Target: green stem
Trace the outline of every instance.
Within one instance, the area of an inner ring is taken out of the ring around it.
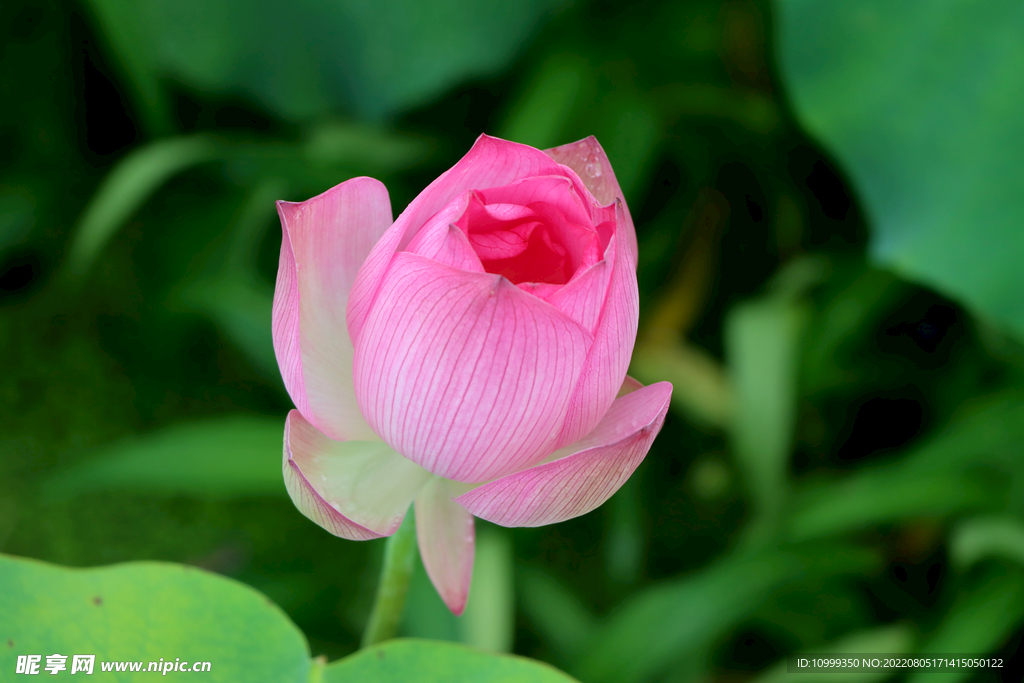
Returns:
[[[375,600],[362,642],[364,648],[394,637],[397,632],[404,608],[417,550],[414,515],[411,508],[400,527],[386,542],[383,566]]]

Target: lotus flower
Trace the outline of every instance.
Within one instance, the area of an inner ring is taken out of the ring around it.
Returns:
[[[300,511],[332,534],[355,541],[392,535],[414,502],[419,547],[426,572],[449,608],[460,615],[467,601],[474,555],[474,516],[508,527],[548,525],[585,514],[603,503],[625,482],[647,453],[666,416],[672,386],[664,382],[644,387],[626,375],[638,327],[637,244],[633,223],[605,153],[594,137],[546,151],[482,135],[465,157],[421,192],[394,222],[386,189],[377,179],[356,177],[302,203],[278,202],[283,238],[273,311],[273,342],[285,385],[296,407],[285,420],[283,471],[288,492]]]

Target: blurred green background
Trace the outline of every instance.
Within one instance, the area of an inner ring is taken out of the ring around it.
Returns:
[[[0,551],[72,567],[157,558],[204,567],[256,587],[284,609],[319,653],[333,659],[355,651],[370,607],[384,546],[338,540],[298,514],[284,492],[280,472],[281,429],[289,404],[272,353],[269,316],[280,243],[274,199],[303,200],[357,174],[384,180],[396,214],[484,132],[545,148],[595,134],[612,160],[637,226],[640,243],[641,330],[631,374],[646,382],[668,379],[675,385],[672,411],[649,456],[628,484],[595,513],[556,526],[508,531],[480,522],[476,574],[466,617],[451,617],[418,567],[402,629],[406,635],[458,641],[547,661],[584,681],[773,681],[785,677],[783,658],[794,651],[996,653],[1018,667],[1024,615],[1024,268],[1024,175],[1024,6],[1010,1],[652,0],[622,4],[600,0],[374,0],[146,0],[10,0],[2,4],[0,134]],[[941,680],[1021,680],[1009,669],[937,676]]]

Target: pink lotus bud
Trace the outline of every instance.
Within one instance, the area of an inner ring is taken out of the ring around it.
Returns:
[[[644,388],[626,375],[638,324],[637,245],[633,224],[606,155],[594,137],[546,151],[482,135],[466,156],[424,190],[393,223],[387,191],[380,182],[366,177],[349,180],[303,203],[278,202],[284,235],[273,312],[274,345],[285,384],[297,408],[286,418],[283,472],[289,493],[299,510],[335,535],[357,540],[392,535],[415,500],[418,538],[425,567],[446,604],[458,615],[465,606],[472,568],[474,515],[505,526],[540,526],[582,515],[603,503],[625,482],[647,453],[667,413],[672,386],[664,381]]]

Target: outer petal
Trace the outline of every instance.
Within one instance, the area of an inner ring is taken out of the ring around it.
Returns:
[[[618,200],[622,202],[627,224],[627,234],[626,239],[633,253],[633,259],[637,260],[638,248],[634,225],[625,202],[624,196],[616,179],[610,161],[594,135],[582,140],[546,150],[544,152],[559,163],[573,169],[588,189],[601,205],[606,206]]]
[[[347,332],[345,313],[348,295],[360,267],[374,245],[391,224],[391,211],[387,191],[378,180],[362,177],[347,181],[303,203],[278,202],[283,234],[281,255],[273,308],[273,338],[276,355],[286,387],[296,406],[306,419],[331,438],[341,440],[376,439],[359,413],[352,387],[352,345]]]
[[[593,337],[563,313],[493,274],[458,271],[413,253],[397,253],[355,349],[355,388],[361,410],[376,433],[399,452],[438,476],[465,482],[484,481],[529,466],[552,452]]]
[[[540,526],[555,523],[585,514],[605,502],[629,477],[646,455],[664,420],[669,404],[672,386],[665,381],[629,393],[616,400],[594,432],[573,447],[574,454],[515,473],[479,487],[454,500],[476,516],[504,526]]]
[[[639,313],[639,297],[636,273],[636,263],[628,249],[617,248],[626,241],[628,229],[623,220],[619,220],[616,233],[606,250],[604,260],[612,266],[606,296],[594,332],[594,341],[589,352],[586,365],[576,388],[558,443],[558,448],[573,443],[596,426],[614,399],[621,386],[629,365],[637,333]]]
[[[464,610],[468,597],[472,575],[475,545],[475,533],[473,516],[451,499],[465,489],[450,481],[435,477],[428,483],[417,497],[415,502],[417,535],[421,558],[427,573],[444,602],[456,616],[460,616]]]
[[[334,535],[351,540],[365,540],[391,535],[397,530],[414,498],[430,478],[429,473],[396,453],[380,441],[358,441],[340,442],[329,439],[309,423],[296,409],[289,413],[285,423],[283,468],[286,487],[293,502],[303,514]]]
[[[358,342],[363,326],[379,290],[385,272],[396,250],[405,248],[416,232],[434,215],[460,194],[469,190],[480,190],[505,185],[521,178],[542,175],[564,175],[565,171],[546,154],[532,147],[487,136],[482,134],[468,153],[457,163],[433,182],[410,203],[369,255],[354,284],[348,305],[348,328],[353,340]]]

